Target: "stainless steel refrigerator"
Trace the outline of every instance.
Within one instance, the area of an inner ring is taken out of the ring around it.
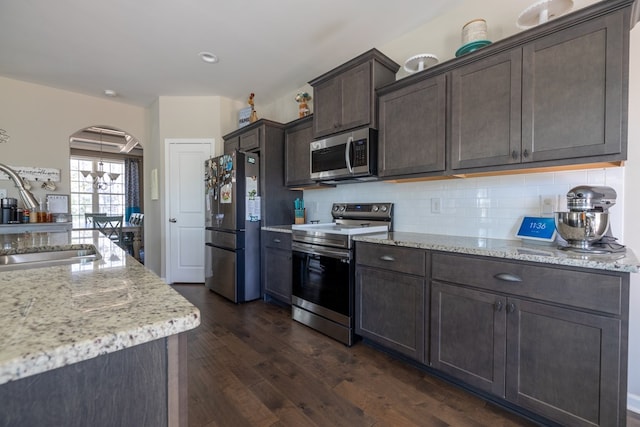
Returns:
[[[248,301],[260,298],[260,222],[261,218],[259,172],[259,159],[257,154],[234,151],[233,153],[209,159],[205,163],[206,212],[205,221],[206,234],[205,243],[205,286],[211,290],[236,303]]]

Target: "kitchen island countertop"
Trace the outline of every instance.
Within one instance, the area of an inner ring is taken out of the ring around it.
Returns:
[[[542,263],[595,269],[622,272],[636,273],[640,272],[640,263],[630,248],[626,248],[626,252],[610,254],[587,254],[558,249],[557,245],[525,243],[518,240],[509,240],[440,235],[409,232],[391,232],[377,234],[353,236],[355,241],[424,249],[517,260]]]
[[[0,255],[21,252],[46,251],[87,244],[94,244],[103,258],[96,261],[74,264],[0,272],[0,385],[9,382],[180,333],[197,327],[200,322],[200,311],[158,277],[97,231],[74,231],[70,233],[29,233],[4,235],[4,249],[0,249]]]

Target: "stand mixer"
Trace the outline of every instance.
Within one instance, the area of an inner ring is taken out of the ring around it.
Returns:
[[[559,246],[560,249],[565,249],[588,253],[607,253],[624,251],[625,246],[615,243],[616,238],[612,236],[610,229],[609,214],[608,210],[616,203],[617,194],[613,188],[604,186],[585,186],[573,187],[566,195],[569,212],[555,212],[555,219],[556,228],[559,235],[567,242],[567,246]]]

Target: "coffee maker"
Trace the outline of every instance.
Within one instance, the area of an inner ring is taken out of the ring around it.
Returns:
[[[617,194],[613,188],[605,186],[591,186],[583,185],[571,189],[566,195],[568,212],[555,212],[555,221],[557,232],[566,242],[566,246],[563,244],[559,245],[559,249],[565,249],[587,253],[608,253],[624,251],[624,246],[616,243],[616,238],[612,236],[609,217],[609,209],[616,204]]]

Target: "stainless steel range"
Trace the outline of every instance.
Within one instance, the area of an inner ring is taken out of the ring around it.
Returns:
[[[392,203],[334,203],[331,212],[334,222],[323,224],[304,224],[292,226],[292,246],[293,264],[292,287],[292,315],[293,319],[317,330],[349,346],[354,343],[354,296],[355,266],[353,250],[353,235],[384,233],[392,230]]]

